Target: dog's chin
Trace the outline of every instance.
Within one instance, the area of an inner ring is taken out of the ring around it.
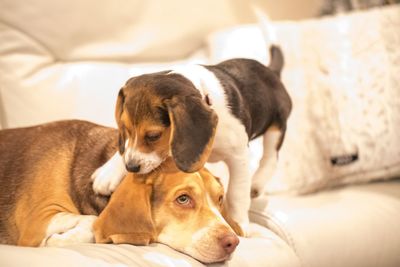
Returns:
[[[147,174],[160,167],[161,163],[165,160],[160,159],[160,160],[150,164],[149,163],[147,164],[142,165],[142,167],[139,172],[136,173],[142,175],[143,175]]]
[[[139,161],[138,161],[140,165],[140,170],[137,172],[135,172],[136,174],[143,175],[147,174],[160,167],[160,165],[164,162],[166,158],[163,158],[155,154],[151,155],[152,159],[151,160],[147,159],[146,158]]]
[[[156,168],[156,167],[154,168],[145,168],[141,169],[138,173],[137,171],[137,174],[144,175],[149,173]]]

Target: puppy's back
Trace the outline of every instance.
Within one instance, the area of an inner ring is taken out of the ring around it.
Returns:
[[[282,120],[281,117],[287,117],[291,109],[291,100],[284,86],[280,80],[279,76],[283,63],[283,56],[281,52],[277,52],[271,48],[271,56],[275,60],[270,63],[274,69],[268,68],[256,60],[243,58],[237,58],[224,61],[216,65],[204,67],[213,72],[220,82],[224,89],[227,100],[232,112],[242,123],[245,127],[250,140],[262,135],[266,131],[267,127],[274,123],[280,125]]]

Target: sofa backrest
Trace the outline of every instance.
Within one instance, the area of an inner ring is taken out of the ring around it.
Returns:
[[[72,118],[86,119],[105,124],[113,124],[113,107],[117,91],[130,76],[152,70],[154,68],[134,64],[152,61],[176,61],[187,57],[203,45],[205,37],[212,31],[228,26],[245,22],[249,19],[250,9],[245,0],[234,1],[226,0],[183,1],[179,0],[160,1],[156,0],[121,0],[117,1],[77,0],[54,1],[50,0],[28,0],[24,1],[0,0],[0,92],[3,104],[1,114],[3,127],[12,127],[29,125],[54,120]]]

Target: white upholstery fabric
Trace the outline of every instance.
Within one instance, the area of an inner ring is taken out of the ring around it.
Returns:
[[[249,57],[268,63],[269,59],[261,30],[253,24],[215,33],[206,42],[205,37],[210,32],[242,21],[238,14],[246,13],[245,1],[180,1],[133,0],[107,1],[0,0],[0,127],[16,127],[69,118],[85,119],[111,126],[115,125],[113,116],[116,94],[125,81],[133,75],[166,69],[171,66],[189,63],[213,63],[235,56]],[[398,56],[387,58],[379,53],[397,51],[398,32],[391,33],[390,21],[398,25],[399,5],[388,8],[353,15],[359,25],[367,24],[368,29],[359,37],[377,38],[375,45],[358,47],[372,50],[371,54],[344,50],[360,59],[373,60],[378,52],[383,67],[366,76],[361,69],[351,68],[351,74],[360,89],[351,92],[356,95],[362,93],[361,89],[375,84],[377,76],[385,77],[383,94],[378,82],[378,91],[365,90],[363,101],[357,99],[353,115],[336,117],[341,108],[348,112],[353,110],[352,98],[339,102],[350,91],[334,87],[335,93],[331,95],[329,83],[344,73],[329,72],[337,61],[335,48],[326,44],[318,51],[321,37],[312,35],[318,32],[333,44],[338,32],[330,36],[335,19],[346,22],[350,16],[307,21],[275,23],[278,39],[284,51],[286,62],[283,79],[294,101],[294,109],[289,121],[288,133],[280,155],[278,174],[268,183],[268,190],[275,193],[281,191],[306,192],[341,183],[372,179],[358,164],[334,170],[325,165],[332,154],[352,152],[354,142],[360,153],[360,164],[382,163],[368,159],[387,159],[379,178],[388,178],[390,164],[398,159],[399,140],[396,135],[399,119],[397,91],[386,91],[390,86],[400,84],[394,66],[398,68]],[[343,188],[307,196],[277,196],[256,199],[252,204],[251,219],[272,229],[265,238],[243,239],[231,261],[213,266],[301,266],[305,267],[314,266],[399,266],[399,202],[400,183],[397,181]],[[125,245],[77,245],[64,248],[27,248],[0,246],[0,266],[202,266],[202,264],[163,245],[140,247]],[[252,156],[252,170],[256,168],[261,146],[258,140],[251,144]],[[226,178],[227,172],[223,165],[215,165],[216,174]],[[359,120],[363,107],[375,107],[368,111],[369,120]],[[381,18],[377,24],[368,20],[370,15]],[[324,137],[337,138],[334,149],[328,146],[332,140]],[[375,120],[375,115],[384,116],[384,120]],[[329,101],[328,106],[321,102],[324,97]],[[327,70],[332,76],[326,77]],[[387,105],[379,106],[388,100]],[[360,133],[357,127],[363,127]]]
[[[393,267],[400,266],[400,233],[399,229],[400,221],[400,180],[389,181],[335,189],[304,196],[278,196],[267,198],[260,198],[253,201],[251,211],[251,219],[256,222],[269,228],[276,233],[290,245],[300,259],[302,266],[313,267],[341,267],[345,266],[358,267],[371,267],[378,266]]]
[[[66,266],[105,267],[121,267],[125,266],[134,267],[144,266],[151,267],[200,267],[205,265],[186,255],[177,252],[162,244],[153,244],[149,246],[114,245],[84,244],[80,244],[61,248],[26,248],[0,245],[0,262],[1,266],[13,267],[26,266],[34,267],[41,266],[55,266],[62,267]],[[255,267],[300,267],[298,259],[295,255],[290,247],[281,239],[271,232],[268,238],[241,239],[240,243],[231,260],[224,263],[219,263],[208,265],[215,267]]]
[[[146,72],[162,70],[177,64],[218,62],[231,57],[250,57],[268,63],[269,59],[262,32],[257,26],[246,26],[216,33],[208,38],[208,60],[205,49],[184,60],[160,64],[130,64],[137,60],[152,59],[150,55],[156,55],[158,59],[165,59],[162,53],[175,58],[188,54],[188,50],[178,55],[173,50],[181,51],[180,46],[190,47],[190,53],[203,42],[191,37],[189,42],[178,37],[187,38],[189,28],[176,26],[182,24],[180,19],[161,23],[165,17],[157,17],[160,8],[154,0],[142,5],[137,1],[123,1],[124,10],[116,9],[112,4],[97,5],[93,2],[74,2],[57,7],[45,0],[26,3],[22,5],[10,0],[0,0],[0,47],[0,100],[3,104],[0,119],[2,127],[17,127],[61,119],[80,118],[115,127],[113,114],[116,95],[119,89],[129,77]],[[283,79],[294,103],[293,111],[289,119],[287,135],[279,157],[277,172],[267,185],[267,191],[271,193],[286,191],[305,193],[340,184],[395,177],[400,174],[400,142],[397,136],[400,123],[399,67],[400,41],[397,26],[400,22],[400,5],[337,17],[299,22],[274,23],[279,41],[284,51],[286,62],[283,74]],[[190,27],[204,31],[198,35],[204,38],[207,31],[237,22],[228,2],[222,2],[205,15],[209,24],[203,24],[201,14],[197,14],[194,7],[183,14],[184,19],[191,16]],[[335,166],[331,164],[332,157],[357,155],[359,159],[347,165]],[[66,20],[87,21],[86,13],[81,10],[92,13],[86,25],[79,31]],[[156,33],[166,25],[170,25],[169,36]],[[179,2],[171,1],[165,11],[178,8]],[[217,8],[226,16],[222,18],[213,15]],[[152,46],[156,43],[170,48],[166,50]],[[258,142],[254,159],[261,154]],[[367,32],[359,38],[358,33],[366,28]],[[153,37],[148,40],[142,29]],[[50,16],[38,16],[47,10]],[[195,7],[201,10],[207,3]],[[257,160],[253,160],[253,170],[257,165]],[[141,43],[144,49],[135,49]],[[62,30],[58,30],[59,25],[65,25]],[[100,26],[92,21],[101,21]],[[137,15],[147,11],[143,17]],[[135,13],[126,12],[133,9]]]
[[[31,48],[33,44],[41,53],[51,57],[51,61],[101,60],[122,61],[133,61],[168,60],[185,57],[201,45],[206,34],[216,29],[243,22],[236,9],[240,8],[245,13],[249,6],[240,3],[245,1],[239,1],[234,5],[227,0],[215,1],[187,1],[171,0],[167,2],[156,0],[133,0],[107,1],[100,3],[95,0],[80,1],[76,0],[54,2],[50,0],[28,0],[23,2],[8,0],[0,0],[0,15],[2,26],[10,30],[9,38],[18,38],[19,44],[25,48]],[[25,52],[35,52],[31,49]],[[24,39],[26,43],[20,42]]]
[[[242,0],[232,3],[228,0],[216,1],[181,1],[177,0],[165,1],[153,0],[147,1],[135,0],[107,1],[99,3],[95,0],[82,1],[78,0],[67,1],[35,0],[24,1],[0,0],[0,100],[3,104],[2,113],[4,127],[15,127],[35,124],[58,119],[73,118],[82,118],[114,126],[112,117],[116,93],[126,79],[133,75],[161,68],[162,64],[155,68],[146,68],[139,62],[185,60],[203,45],[203,41],[207,34],[217,29],[242,22],[249,6]],[[95,106],[90,104],[96,102]]]

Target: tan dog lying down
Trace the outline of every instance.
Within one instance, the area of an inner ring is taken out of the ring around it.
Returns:
[[[223,213],[223,188],[218,179],[204,169],[194,173],[184,173],[178,170],[172,160],[167,160],[155,171],[147,175],[128,174],[108,202],[109,198],[93,193],[90,175],[113,155],[117,149],[118,141],[118,130],[80,121],[63,121],[26,128],[12,129],[0,131],[0,243],[28,246],[48,246],[82,242],[146,244],[153,242],[160,242],[206,263],[226,260],[234,250],[239,241],[232,227],[240,234],[240,228]]]

